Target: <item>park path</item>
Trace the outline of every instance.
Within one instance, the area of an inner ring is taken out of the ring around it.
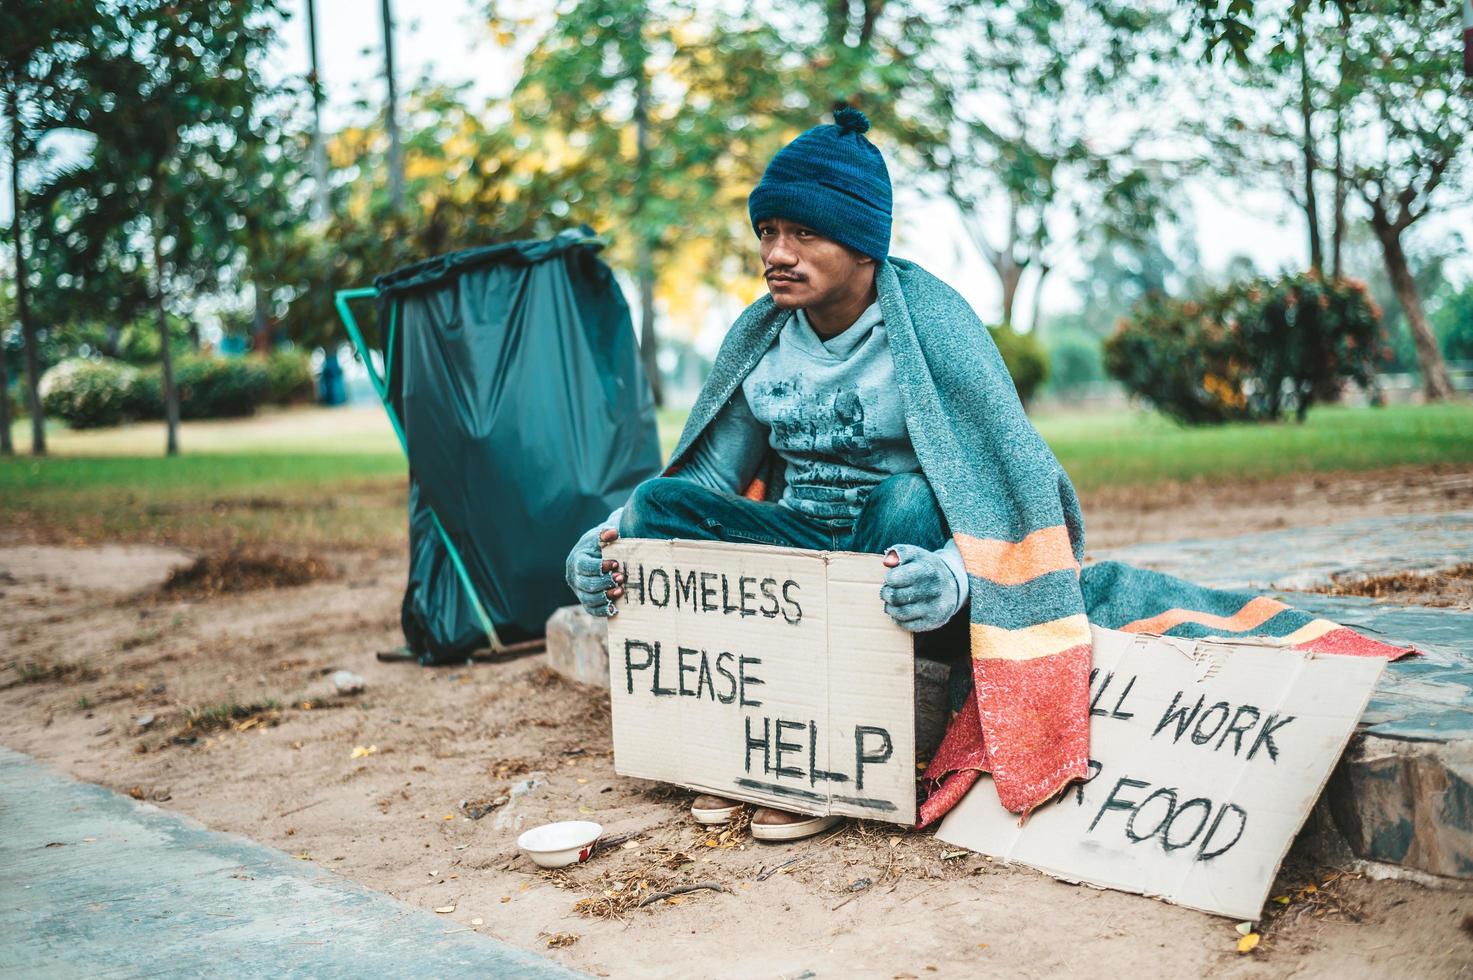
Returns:
[[[1146,543],[1094,553],[1090,557],[1147,567],[1212,587],[1239,590],[1304,590],[1327,582],[1336,575],[1356,576],[1428,571],[1473,561],[1473,510],[1442,513],[1376,517],[1320,526],[1297,527],[1218,538]]]
[[[174,977],[202,976],[356,978],[365,976],[543,978],[580,976],[558,965],[372,891],[281,852],[69,778],[21,754],[0,749],[0,976]]]

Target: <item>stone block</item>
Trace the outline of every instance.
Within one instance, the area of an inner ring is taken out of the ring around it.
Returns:
[[[570,680],[607,689],[609,685],[609,663],[607,649],[607,620],[590,615],[579,604],[558,609],[547,622],[546,635],[547,665]]]
[[[1363,733],[1355,739],[1332,776],[1326,795],[1336,825],[1353,852],[1363,859],[1389,863],[1447,877],[1473,878],[1473,744],[1461,739],[1444,742],[1396,739]]]

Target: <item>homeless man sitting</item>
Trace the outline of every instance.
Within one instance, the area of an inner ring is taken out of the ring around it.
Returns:
[[[583,536],[567,559],[567,580],[589,613],[611,616],[624,579],[615,561],[601,558],[600,547],[618,537],[697,539],[884,554],[884,609],[903,628],[917,633],[921,657],[966,657],[968,576],[943,510],[948,488],[940,482],[964,451],[950,432],[956,426],[1023,419],[1015,391],[989,334],[957,293],[910,262],[888,258],[892,198],[888,170],[879,150],[864,136],[870,123],[860,111],[846,106],[835,113],[835,123],[806,130],[774,157],[748,201],[769,293],[746,310],[729,332],[665,475],[639,484],[627,504]],[[760,807],[750,819],[754,839],[793,840],[820,832],[840,820]],[[744,805],[715,795],[696,797],[691,814],[702,823],[724,823]],[[970,398],[945,397],[946,386],[972,389]],[[957,418],[957,401],[987,408],[970,407]]]

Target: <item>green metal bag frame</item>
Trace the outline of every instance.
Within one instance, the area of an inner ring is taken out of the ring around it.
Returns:
[[[355,348],[366,368],[371,382],[392,424],[407,460],[409,456],[405,431],[389,397],[389,374],[392,368],[387,352],[392,350],[396,333],[397,305],[391,305],[385,349],[385,374],[381,377],[375,368],[367,345],[349,305],[350,300],[377,299],[379,291],[375,286],[338,290],[335,294],[335,306]],[[458,579],[478,618],[493,651],[502,650],[495,628],[481,602],[462,558],[433,508],[426,506],[457,575]]]

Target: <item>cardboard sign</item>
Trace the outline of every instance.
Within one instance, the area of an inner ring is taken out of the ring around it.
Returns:
[[[839,814],[907,824],[915,822],[914,671],[912,638],[885,614],[879,594],[885,570],[880,556],[706,542],[621,539],[603,551],[619,561],[627,579],[608,632],[615,772],[668,782],[732,798],[815,814]]]
[[[1385,664],[1380,658],[1313,655],[1261,640],[1188,640],[1124,633],[1095,627],[1091,689],[1091,757],[1088,782],[1067,788],[1062,798],[1035,811],[1023,825],[1000,805],[990,779],[982,778],[942,822],[937,837],[949,843],[1027,864],[1062,878],[1151,895],[1181,905],[1246,920],[1257,919],[1281,861],[1343,751]]]

